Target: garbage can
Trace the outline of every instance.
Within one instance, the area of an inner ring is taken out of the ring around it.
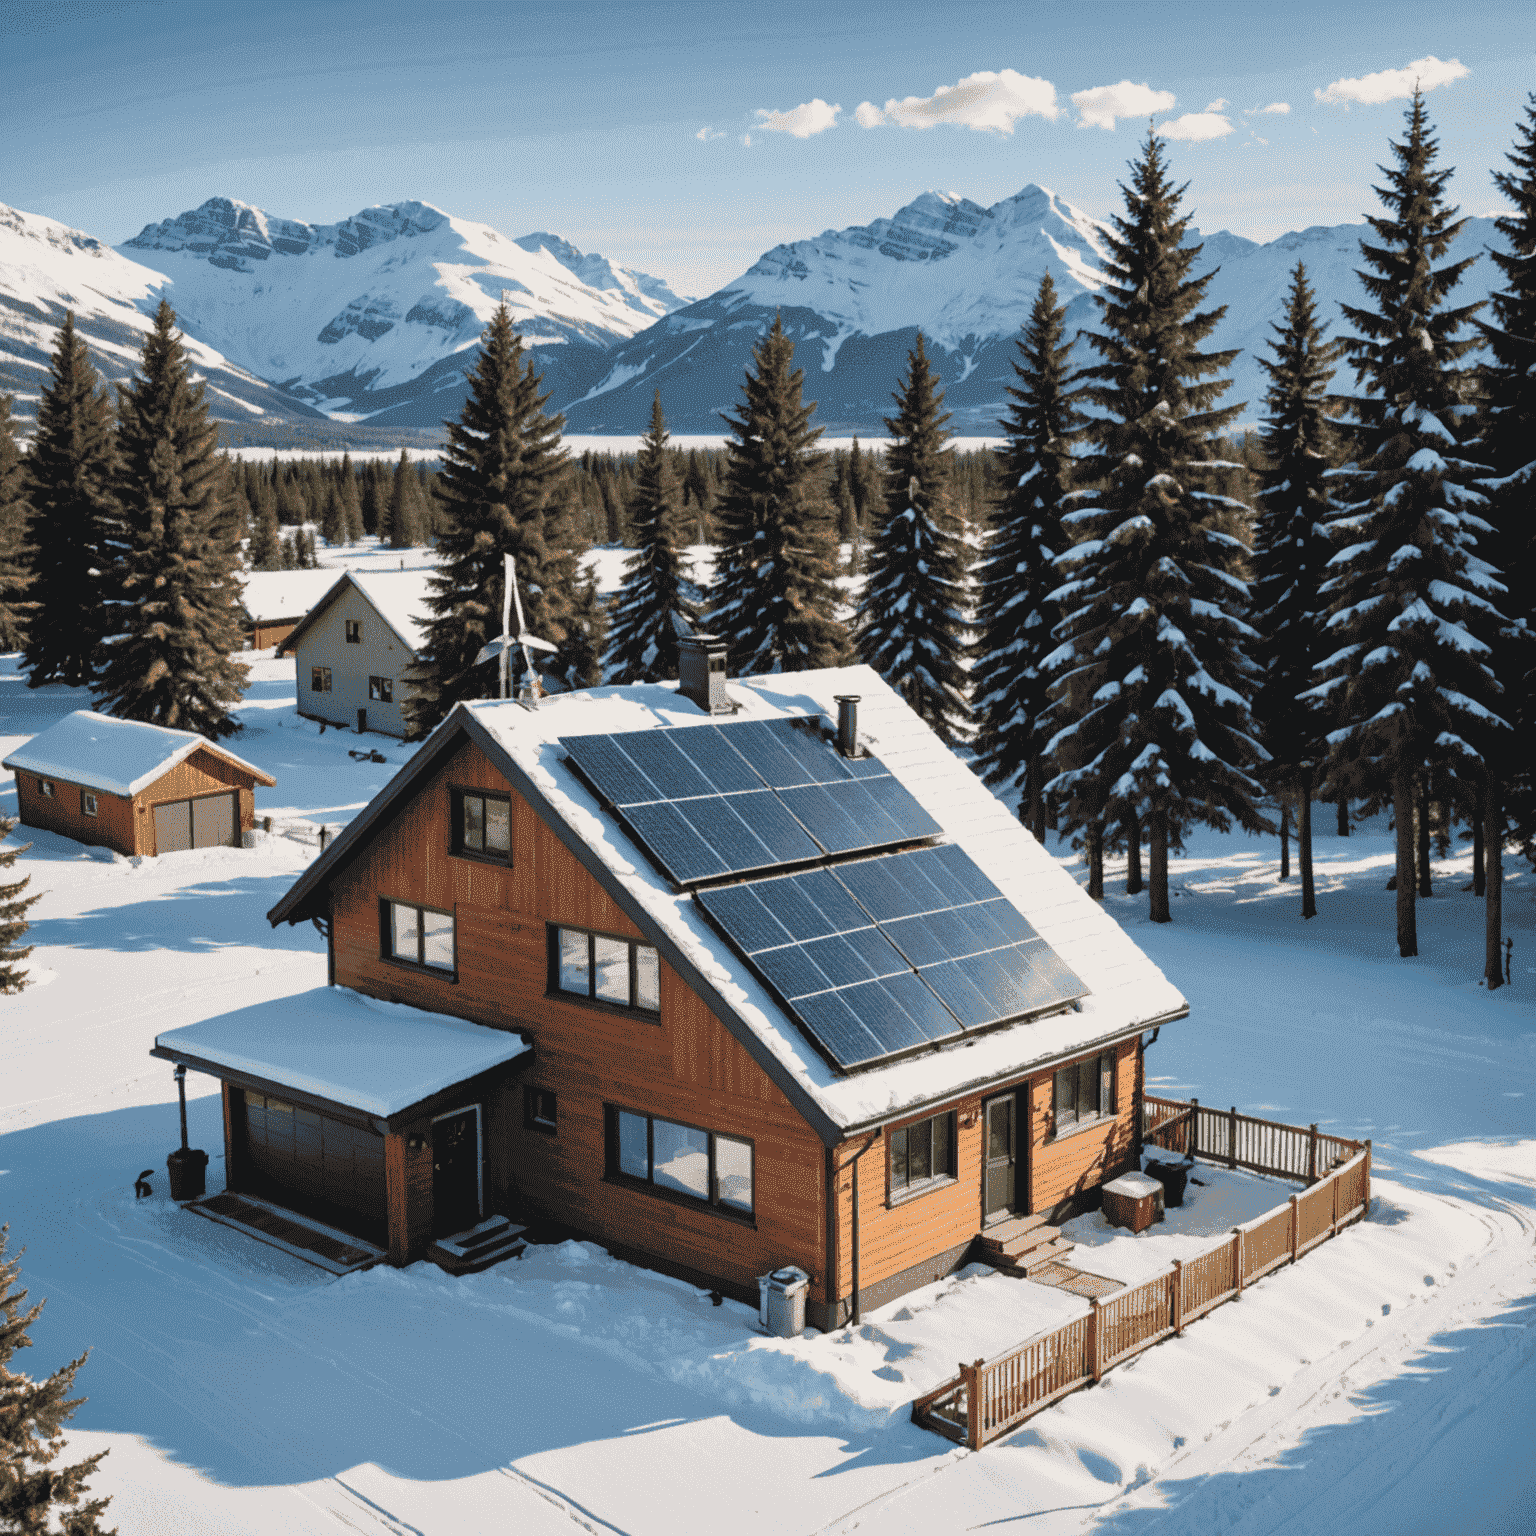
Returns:
[[[178,1202],[185,1202],[202,1196],[205,1192],[205,1173],[209,1158],[206,1151],[184,1147],[173,1151],[167,1158],[171,1198]]]
[[[759,1278],[760,1306],[760,1324],[766,1332],[777,1337],[790,1338],[797,1337],[804,1331],[806,1298],[811,1276],[803,1269],[793,1266],[785,1266]]]
[[[1190,1167],[1184,1162],[1175,1163],[1149,1159],[1145,1171],[1163,1185],[1165,1207],[1182,1207]]]

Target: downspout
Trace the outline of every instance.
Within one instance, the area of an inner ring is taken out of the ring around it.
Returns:
[[[824,1149],[825,1241],[825,1289],[828,1308],[827,1322],[828,1332],[839,1325],[839,1268],[837,1251],[838,1219],[836,1147],[828,1144]]]
[[[1134,1107],[1133,1141],[1134,1157],[1133,1171],[1141,1171],[1144,1146],[1143,1137],[1145,1114],[1145,1073],[1144,1060],[1146,1050],[1158,1042],[1161,1024],[1154,1026],[1150,1040],[1138,1035],[1138,1051],[1137,1062],[1138,1084],[1137,1101]]]
[[[324,918],[316,916],[311,919],[313,928],[325,939],[327,948],[327,986],[334,986],[336,982],[335,967],[335,954],[331,920],[329,914]]]
[[[872,1132],[869,1140],[851,1160],[849,1165],[852,1171],[852,1197],[851,1220],[852,1235],[850,1256],[852,1293],[850,1324],[856,1327],[861,1321],[859,1259],[860,1255],[859,1204],[859,1161],[882,1135],[880,1130]]]

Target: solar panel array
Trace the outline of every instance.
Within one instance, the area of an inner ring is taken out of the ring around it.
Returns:
[[[881,848],[934,835],[940,827],[877,758],[845,758],[811,720],[780,719],[560,738],[562,748],[664,871],[678,885],[816,861],[826,856]]]
[[[1086,996],[1086,988],[968,856],[955,846],[940,846],[701,891],[695,900],[834,1063],[846,1071]]]

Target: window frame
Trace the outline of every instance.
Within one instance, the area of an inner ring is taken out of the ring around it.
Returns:
[[[690,1209],[706,1211],[744,1226],[756,1229],[756,1145],[753,1137],[724,1132],[636,1109],[626,1104],[607,1101],[604,1105],[605,1138],[605,1181]],[[657,1121],[707,1136],[709,1197],[703,1198],[655,1183],[655,1125]],[[717,1167],[717,1139],[721,1138],[748,1148],[751,1209],[745,1210],[721,1200]],[[645,1120],[646,1126],[648,1177],[644,1179],[622,1171],[619,1165],[619,1117],[623,1113]]]
[[[1057,1068],[1051,1075],[1051,1141],[1113,1122],[1119,1114],[1118,1051],[1111,1049]],[[1071,1119],[1063,1119],[1060,1101],[1060,1087],[1062,1074],[1068,1071],[1074,1072],[1074,1103]],[[1080,1113],[1082,1098],[1081,1076],[1085,1068],[1090,1070],[1097,1089],[1094,1099],[1095,1111],[1087,1116]]]
[[[956,1183],[958,1116],[953,1108],[900,1126],[888,1127],[885,1136],[886,1154],[887,1206],[893,1206],[905,1203]],[[904,1184],[897,1184],[894,1157],[897,1134],[910,1138],[911,1131],[927,1128],[929,1140],[929,1168],[933,1167],[934,1128],[940,1120],[947,1120],[947,1146],[948,1172],[933,1174],[914,1182],[909,1176]]]
[[[485,790],[469,785],[451,785],[450,790],[450,855],[507,868],[513,867],[511,797],[509,792]],[[464,845],[464,798],[505,802],[508,807],[508,848],[505,855],[493,850],[478,850]]]
[[[39,777],[36,781],[38,793],[42,798],[55,799],[57,794],[54,780]]]
[[[405,901],[379,896],[379,913],[380,958],[383,963],[456,982],[458,978],[457,959],[457,924],[455,911],[436,908],[424,903]],[[448,918],[452,937],[452,964],[450,969],[425,962],[425,926],[422,916],[427,913]],[[413,961],[394,953],[394,907],[413,909],[417,914],[417,959]]]
[[[389,677],[370,675],[369,680],[369,698],[371,702],[378,702],[388,704],[393,704],[393,678]]]
[[[332,692],[332,671],[330,667],[312,663],[311,692],[328,694]],[[320,680],[317,686],[317,679]]]
[[[524,1087],[524,1127],[551,1136],[558,1134],[558,1097],[555,1090],[530,1084]],[[547,1118],[540,1114],[541,1100],[547,1100],[550,1113]]]
[[[344,643],[351,644],[362,644],[362,620],[358,618],[344,618]]]
[[[551,922],[547,928],[548,972],[546,996],[592,1007],[657,1024],[661,1024],[660,989],[661,968],[659,950],[641,939],[577,926]],[[595,943],[596,939],[607,939],[628,945],[629,1004],[622,1004],[597,995],[597,974]],[[560,985],[560,936],[562,932],[585,935],[588,941],[587,956],[588,992],[584,995]],[[650,949],[656,956],[657,1006],[653,1009],[638,1003],[638,949]]]
[[[96,792],[81,789],[81,815],[95,819],[99,817],[98,801]]]

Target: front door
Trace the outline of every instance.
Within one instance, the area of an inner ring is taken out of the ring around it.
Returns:
[[[1016,1208],[1017,1121],[1017,1095],[1010,1094],[987,1101],[984,1109],[983,1222],[994,1222],[1007,1218]]]
[[[439,1118],[433,1125],[433,1237],[451,1236],[474,1226],[480,1219],[480,1161],[478,1109],[472,1106]]]

